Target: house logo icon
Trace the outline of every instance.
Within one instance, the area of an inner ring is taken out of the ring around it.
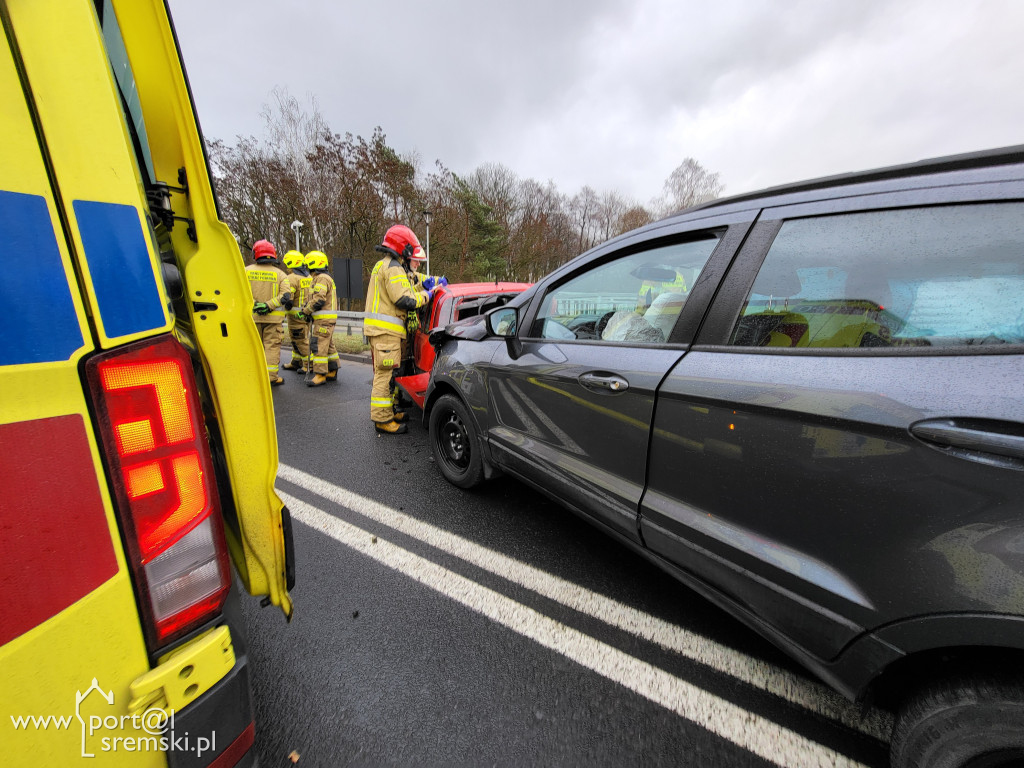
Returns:
[[[86,751],[86,724],[84,719],[81,714],[81,704],[95,691],[105,700],[107,704],[112,706],[114,703],[114,695],[112,690],[105,692],[100,687],[96,678],[93,678],[91,685],[84,692],[76,690],[76,695],[75,716],[81,724],[82,731],[81,742],[81,756],[92,758],[96,755]]]

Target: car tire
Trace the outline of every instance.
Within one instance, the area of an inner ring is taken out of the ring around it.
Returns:
[[[468,410],[461,400],[454,395],[446,394],[439,398],[431,409],[429,423],[430,442],[435,463],[448,481],[459,487],[467,489],[478,485],[484,480],[484,471],[477,431]]]
[[[957,678],[928,685],[907,699],[901,708],[894,726],[890,756],[892,768],[1007,768],[1024,765],[1024,676],[1008,672],[1004,675],[973,678]]]

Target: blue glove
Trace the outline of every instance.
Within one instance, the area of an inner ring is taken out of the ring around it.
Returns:
[[[446,277],[442,276],[438,279],[437,284],[439,286],[447,286],[449,283]]]
[[[428,276],[422,283],[424,289],[428,291],[434,288],[438,280],[433,276]]]

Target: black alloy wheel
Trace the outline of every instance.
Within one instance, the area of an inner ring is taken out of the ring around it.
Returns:
[[[483,470],[476,430],[467,409],[456,395],[446,394],[440,398],[431,410],[429,425],[431,445],[435,462],[447,480],[456,486],[469,489],[483,481]]]

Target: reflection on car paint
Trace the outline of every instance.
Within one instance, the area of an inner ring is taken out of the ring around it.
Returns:
[[[975,522],[947,532],[928,542],[923,548],[941,555],[950,566],[953,589],[966,598],[976,601],[981,610],[999,610],[1016,614],[1024,603],[1024,532],[1024,527],[1018,525],[1005,527]],[[1010,551],[1017,554],[1012,557],[1006,556]]]
[[[703,512],[667,499],[662,495],[649,491],[645,499],[645,505],[658,512],[669,514],[692,530],[721,542],[743,553],[782,570],[826,591],[870,610],[875,607],[866,595],[840,573],[826,564],[806,554],[716,517],[710,513]]]

